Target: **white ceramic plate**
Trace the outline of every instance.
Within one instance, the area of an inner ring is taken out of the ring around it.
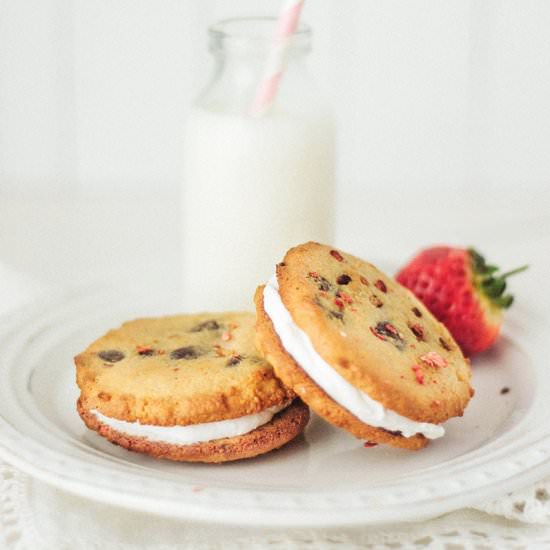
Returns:
[[[77,396],[72,357],[107,329],[128,318],[146,314],[168,313],[172,309],[158,303],[152,308],[133,299],[107,293],[88,293],[58,298],[3,322],[0,328],[0,456],[35,477],[73,493],[114,504],[170,516],[238,524],[320,526],[365,524],[389,521],[424,519],[493,497],[526,484],[550,472],[550,423],[548,419],[550,384],[545,337],[550,326],[542,303],[525,297],[509,313],[503,338],[494,350],[474,362],[474,383],[477,393],[463,418],[447,422],[447,436],[416,453],[381,447],[364,449],[361,442],[314,417],[303,436],[279,451],[251,460],[225,465],[191,465],[156,460],[118,448],[85,428],[74,409]],[[507,394],[500,394],[503,387],[511,388]]]

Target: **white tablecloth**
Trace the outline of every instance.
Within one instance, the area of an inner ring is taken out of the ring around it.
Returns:
[[[176,548],[195,550],[239,550],[243,548],[284,550],[303,549],[319,550],[372,548],[380,550],[410,548],[464,550],[489,550],[550,548],[550,509],[549,502],[550,480],[488,504],[480,504],[479,509],[462,510],[423,523],[401,524],[397,523],[381,527],[334,529],[269,529],[228,527],[214,524],[188,523],[119,509],[71,495],[36,481],[4,464],[0,464],[0,547],[9,550],[132,550],[166,550]],[[502,516],[485,513],[482,509],[517,519],[506,519]]]

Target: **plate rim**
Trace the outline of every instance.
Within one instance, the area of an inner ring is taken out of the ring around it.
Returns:
[[[300,508],[300,500],[292,496],[288,502],[297,504],[289,508],[269,505],[265,500],[264,490],[254,492],[254,505],[240,506],[238,513],[230,507],[213,505],[213,501],[220,492],[231,493],[232,499],[247,489],[222,488],[194,490],[190,485],[188,495],[179,494],[178,506],[174,506],[174,499],[147,493],[146,489],[138,493],[126,493],[121,485],[109,489],[98,485],[78,475],[77,471],[90,470],[90,465],[80,463],[77,457],[69,457],[72,466],[66,471],[56,469],[51,463],[34,463],[27,456],[32,445],[3,415],[0,407],[0,446],[0,457],[25,473],[46,483],[83,497],[130,509],[174,518],[236,525],[293,527],[302,526],[318,526],[331,527],[387,523],[396,520],[390,516],[399,514],[399,521],[415,521],[425,519],[468,506],[485,499],[494,498],[532,482],[550,473],[550,429],[540,432],[540,439],[530,442],[510,459],[500,459],[497,464],[507,463],[509,472],[503,479],[486,471],[484,482],[473,487],[455,486],[455,493],[443,494],[426,492],[426,487],[417,487],[417,493],[425,496],[414,501],[414,511],[400,510],[404,507],[410,508],[412,503],[385,505],[381,508],[372,507],[376,502],[376,495],[363,498],[363,504],[345,508],[345,514],[335,512],[331,504],[330,491],[314,492],[308,490],[308,495],[328,499],[324,507]],[[0,340],[30,318],[36,320],[51,314],[64,306],[70,306],[91,298],[88,290],[62,294],[44,304],[30,306],[14,315],[3,318]],[[59,452],[34,439],[33,444],[39,446],[43,455]],[[536,458],[529,464],[520,462],[521,455],[530,452]],[[112,296],[110,289],[102,288],[92,295]],[[531,438],[537,435],[538,431],[532,430]],[[0,365],[5,366],[3,358]],[[2,377],[7,373],[0,371]],[[91,468],[97,470],[97,464]],[[118,476],[124,477],[124,472]]]

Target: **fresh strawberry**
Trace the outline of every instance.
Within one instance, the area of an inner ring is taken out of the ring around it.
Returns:
[[[471,356],[488,348],[495,342],[501,327],[503,310],[509,308],[513,301],[513,296],[505,293],[507,277],[525,270],[527,265],[499,275],[499,267],[487,264],[483,256],[471,248],[466,249],[438,246],[423,250],[396,275],[397,281],[412,291],[449,330],[466,356]]]

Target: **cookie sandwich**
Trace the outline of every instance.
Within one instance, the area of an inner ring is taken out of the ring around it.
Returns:
[[[81,391],[76,408],[87,426],[112,442],[130,450],[165,459],[196,462],[223,462],[253,457],[281,447],[302,432],[309,419],[309,409],[275,375],[271,365],[258,355],[254,343],[254,315],[250,313],[189,315],[141,319],[129,322],[101,337],[75,358],[78,385]]]
[[[453,416],[461,416],[472,395],[470,366],[448,331],[413,294],[369,263],[328,246],[310,242],[289,250],[270,281],[257,289],[255,300],[257,311],[257,344],[263,355],[273,366],[278,377],[320,416],[329,422],[366,441],[368,445],[381,443],[413,450],[423,448],[428,441],[445,435],[441,424]]]

